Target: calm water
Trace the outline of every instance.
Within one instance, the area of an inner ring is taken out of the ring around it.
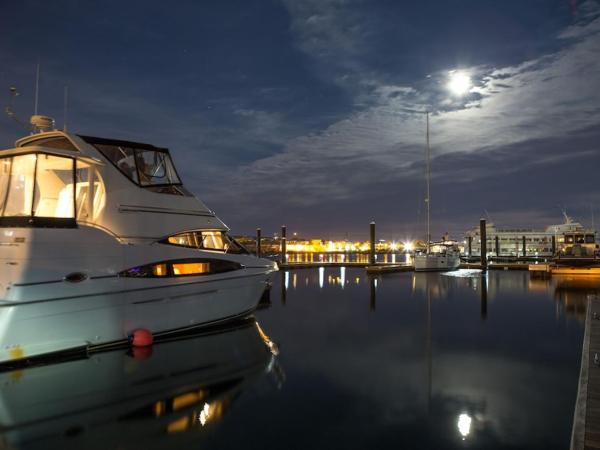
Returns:
[[[338,448],[481,449],[568,449],[577,386],[586,296],[597,291],[598,281],[557,279],[531,282],[524,272],[490,272],[485,280],[478,274],[467,276],[403,273],[368,279],[363,269],[305,269],[277,274],[271,294],[271,307],[256,312],[257,323],[241,323],[229,331],[155,345],[150,353],[127,354],[125,350],[99,354],[87,359],[1,374],[0,417],[4,432],[0,440],[0,448],[33,449],[63,448],[176,449],[180,448],[333,449]],[[267,349],[265,334],[278,344],[278,357]]]

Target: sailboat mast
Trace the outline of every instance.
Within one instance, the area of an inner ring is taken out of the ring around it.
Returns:
[[[431,253],[430,252],[431,233],[430,232],[430,149],[429,126],[429,110],[426,113],[426,196],[427,224],[427,254]]]

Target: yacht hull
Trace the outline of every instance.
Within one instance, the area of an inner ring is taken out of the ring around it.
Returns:
[[[82,226],[75,229],[47,229],[5,228],[0,236],[0,259],[3,269],[0,273],[0,364],[73,349],[85,349],[124,340],[136,329],[142,328],[156,334],[215,323],[247,315],[255,309],[269,281],[270,274],[278,268],[273,262],[246,255],[229,254],[157,244],[124,245],[100,229]],[[120,272],[129,268],[164,260],[184,260],[190,258],[205,258],[235,262],[239,269],[226,272],[175,277],[150,277],[144,278],[119,276]]]
[[[432,254],[416,255],[414,259],[414,263],[415,271],[421,272],[432,271],[449,271],[458,269],[460,264],[460,257],[457,255],[443,255],[431,253]]]
[[[155,334],[166,333],[192,327],[199,327],[249,315],[256,307],[268,283],[266,274],[239,274],[215,280],[187,280],[186,284],[154,286],[150,290],[138,288],[126,289],[120,292],[110,292],[46,300],[11,302],[1,302],[0,307],[0,364],[73,349],[87,349],[125,340],[137,329],[143,328]]]

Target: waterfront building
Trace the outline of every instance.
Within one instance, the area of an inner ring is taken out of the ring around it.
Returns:
[[[526,229],[499,229],[492,223],[486,223],[486,240],[487,254],[491,256],[524,257],[551,257],[558,253],[567,251],[575,245],[579,245],[586,249],[593,254],[597,249],[596,238],[597,234],[594,229],[586,228],[578,222],[574,222],[570,217],[565,214],[565,223],[547,226],[544,230]],[[464,252],[465,256],[480,256],[481,250],[480,230],[478,226],[465,233]]]

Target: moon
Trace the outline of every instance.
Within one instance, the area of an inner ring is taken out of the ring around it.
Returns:
[[[452,94],[456,96],[461,96],[467,93],[470,89],[472,85],[471,78],[467,73],[458,71],[452,71],[450,75],[447,87]]]

